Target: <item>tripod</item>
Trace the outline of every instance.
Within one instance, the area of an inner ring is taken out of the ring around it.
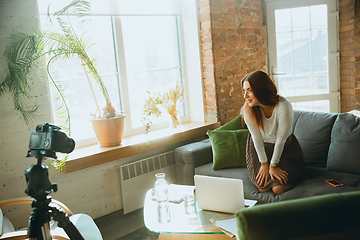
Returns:
[[[84,240],[78,230],[69,219],[64,212],[54,207],[49,206],[52,197],[48,197],[52,190],[57,191],[57,185],[51,183],[48,177],[48,167],[41,165],[43,157],[48,155],[44,154],[43,151],[29,150],[27,156],[28,157],[33,156],[37,157],[37,164],[32,166],[25,171],[27,186],[26,192],[29,197],[33,197],[35,199],[32,203],[33,210],[29,219],[27,233],[28,240],[51,240],[52,238],[50,232],[50,226],[49,222],[51,218],[58,222],[58,226],[64,229],[64,230],[71,240]],[[51,153],[51,157],[56,157],[55,153]]]

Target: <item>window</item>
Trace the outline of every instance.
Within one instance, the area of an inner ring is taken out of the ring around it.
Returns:
[[[279,89],[279,93],[288,98],[293,103],[294,109],[311,111],[334,112],[339,112],[338,64],[337,59],[337,38],[336,32],[337,26],[336,13],[336,1],[332,0],[319,0],[315,1],[303,0],[297,1],[272,1],[267,4],[269,43],[269,62],[271,70],[271,74]]]
[[[197,29],[196,5],[196,1],[173,1],[155,0],[150,6],[148,1],[141,0],[133,1],[105,1],[92,1],[92,15],[88,17],[87,25],[75,24],[77,20],[76,16],[69,16],[78,35],[84,34],[84,39],[91,39],[95,44],[87,50],[91,58],[96,58],[96,66],[99,73],[106,85],[113,105],[118,112],[126,112],[124,136],[136,134],[145,132],[141,119],[144,104],[149,92],[162,92],[167,90],[178,82],[185,88],[185,99],[181,115],[182,122],[200,119],[204,117],[195,116],[191,119],[192,112],[202,109],[202,92],[193,89],[201,89],[201,73]],[[75,58],[63,61],[53,66],[52,70],[58,77],[64,87],[66,95],[66,101],[70,110],[71,136],[77,141],[77,147],[97,142],[90,122],[91,114],[95,114],[97,108],[84,72],[81,65],[81,61]],[[69,1],[61,2],[46,0],[38,0],[42,29],[46,28],[47,16],[47,8],[50,2],[50,11],[57,11],[66,5]],[[163,112],[162,117],[152,119],[152,130],[169,126],[167,113]],[[94,82],[93,87],[100,108],[105,107],[105,101]],[[186,17],[182,17],[182,11],[188,11]],[[51,95],[54,95],[54,89],[50,89]],[[52,100],[54,110],[56,102]],[[192,66],[186,67],[188,61]],[[190,105],[190,101],[196,103]],[[188,90],[192,86],[192,90]]]
[[[52,65],[51,72],[53,75],[57,75],[57,80],[62,82],[66,96],[66,102],[69,108],[70,113],[71,131],[71,136],[78,142],[82,140],[94,138],[95,136],[92,130],[91,115],[96,113],[96,104],[92,96],[92,93],[80,60],[75,57],[70,59],[62,61],[57,61]],[[88,53],[92,59],[96,58],[96,65],[99,72],[108,89],[113,104],[117,111],[120,111],[120,101],[118,79],[119,75],[117,69],[112,31],[112,21],[111,17],[92,17],[90,22],[85,26],[92,30],[85,33],[84,39],[90,39],[97,44],[89,48]],[[93,89],[97,98],[99,107],[102,108],[105,106],[105,100],[95,82],[92,82]],[[50,91],[52,99],[56,93],[56,89],[50,85]],[[53,109],[57,109],[59,102],[52,100]],[[42,23],[47,23],[47,16],[40,17]],[[78,28],[75,32],[80,34],[86,30]],[[75,17],[70,17],[72,24],[77,22]],[[55,123],[58,124],[58,119],[54,116]],[[47,27],[42,28],[47,30]]]
[[[126,76],[128,88],[129,101],[123,103],[128,106],[128,111],[131,115],[131,121],[126,122],[134,129],[139,128],[143,125],[140,120],[144,103],[148,96],[147,92],[165,92],[177,82],[181,83],[183,70],[181,58],[181,52],[178,19],[178,16],[133,16],[129,17],[119,17],[118,22],[121,22],[126,70]],[[153,119],[153,123],[168,122],[168,117],[166,113],[159,118]]]

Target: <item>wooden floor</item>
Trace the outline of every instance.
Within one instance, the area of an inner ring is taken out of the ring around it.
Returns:
[[[123,214],[123,210],[121,210],[95,220],[95,224],[96,223],[100,230],[104,240],[114,240],[134,231],[139,229],[145,226],[143,216],[143,208],[139,209],[127,214]]]

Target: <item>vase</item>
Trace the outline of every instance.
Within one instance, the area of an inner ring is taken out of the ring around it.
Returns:
[[[169,114],[170,116],[169,123],[169,127],[171,130],[175,130],[179,131],[181,128],[181,124],[180,117],[176,114]]]
[[[100,147],[110,147],[117,146],[121,144],[124,130],[124,119],[126,115],[124,113],[113,118],[99,119],[93,119],[92,122],[93,127],[97,138],[100,145]]]

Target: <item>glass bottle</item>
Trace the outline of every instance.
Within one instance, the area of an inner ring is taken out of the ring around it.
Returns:
[[[168,185],[166,180],[165,179],[165,173],[158,173],[155,175],[157,179],[155,183],[155,195],[157,203],[158,221],[160,223],[166,223],[170,221],[170,211],[169,206],[168,189]]]

